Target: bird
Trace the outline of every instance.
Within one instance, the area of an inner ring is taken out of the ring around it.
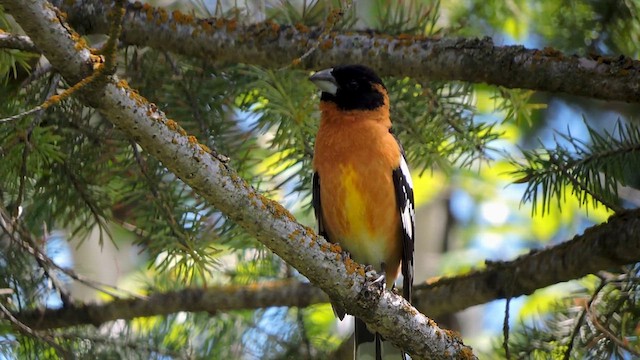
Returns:
[[[319,234],[332,243],[336,243],[349,254],[354,261],[366,265],[382,275],[380,279],[387,289],[392,289],[400,271],[403,277],[403,297],[410,302],[412,289],[415,218],[413,187],[410,173],[403,149],[391,130],[389,95],[381,78],[371,68],[358,64],[341,65],[315,72],[309,79],[321,90],[320,103],[320,122],[315,140],[313,159],[312,203],[318,226]],[[356,317],[354,359],[383,359],[383,338],[377,333],[370,332],[365,323]],[[332,304],[337,317],[344,319],[345,311],[336,304]],[[396,348],[395,352],[406,358],[406,353]]]

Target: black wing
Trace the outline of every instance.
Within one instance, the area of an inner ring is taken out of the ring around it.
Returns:
[[[413,267],[415,223],[415,215],[413,187],[411,177],[406,160],[402,152],[399,168],[393,170],[393,178],[396,197],[397,205],[401,219],[403,243],[402,263],[403,285],[403,295],[410,303],[411,301],[414,268]]]
[[[313,176],[312,185],[312,204],[317,221],[318,227],[318,233],[327,239],[326,231],[324,228],[323,220],[321,203],[320,194],[320,178],[318,173],[314,172]]]
[[[314,172],[313,176],[312,185],[312,204],[317,221],[318,227],[318,231],[319,235],[323,236],[327,241],[331,241],[328,236],[323,222],[323,217],[322,212],[320,192],[320,178],[318,173]],[[339,305],[332,303],[332,307],[336,316],[341,320],[343,320],[346,314],[345,310],[342,309]]]

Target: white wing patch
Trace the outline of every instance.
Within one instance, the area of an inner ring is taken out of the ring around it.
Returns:
[[[407,164],[403,155],[400,162],[400,168],[403,178],[405,182],[405,187],[402,188],[406,201],[406,202],[401,210],[402,220],[404,230],[409,237],[413,239],[415,212],[413,201],[413,185],[411,175]],[[409,189],[412,192],[409,195]],[[408,185],[408,190],[406,187]]]
[[[403,288],[403,295],[407,300],[411,301],[413,278],[414,246],[415,216],[413,186],[408,166],[403,154],[401,157],[399,167],[393,170],[393,176],[398,210],[401,218],[402,236],[403,247],[402,262]]]

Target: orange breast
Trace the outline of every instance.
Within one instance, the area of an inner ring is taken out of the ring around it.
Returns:
[[[388,130],[388,124],[360,119],[341,119],[341,121],[327,121],[323,119],[316,141],[314,159],[314,169],[318,172],[320,179],[320,195],[324,222],[330,241],[338,243],[358,262],[371,265],[378,271],[382,270],[381,264],[385,263],[387,278],[392,282],[397,276],[402,251],[401,228],[399,214],[397,209],[392,174],[393,169],[399,167],[400,151],[395,140]]]

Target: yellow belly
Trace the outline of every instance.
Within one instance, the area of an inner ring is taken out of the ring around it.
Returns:
[[[377,271],[381,271],[383,262],[389,280],[393,281],[397,276],[402,253],[402,243],[400,219],[396,203],[392,172],[400,163],[400,150],[397,143],[389,131],[389,124],[370,121],[350,115],[353,119],[335,112],[335,119],[325,118],[324,114],[316,140],[313,164],[320,178],[320,194],[324,225],[329,241],[336,243],[349,252],[354,260],[360,263],[373,266]]]
[[[396,209],[394,188],[391,173],[362,164],[359,168],[354,165],[341,165],[330,174],[320,175],[321,187],[321,198],[326,228],[331,241],[338,243],[349,252],[355,261],[372,266],[378,271],[382,271],[382,264],[386,263],[386,272],[394,272],[390,267],[397,268],[401,252],[400,226],[398,214]]]

